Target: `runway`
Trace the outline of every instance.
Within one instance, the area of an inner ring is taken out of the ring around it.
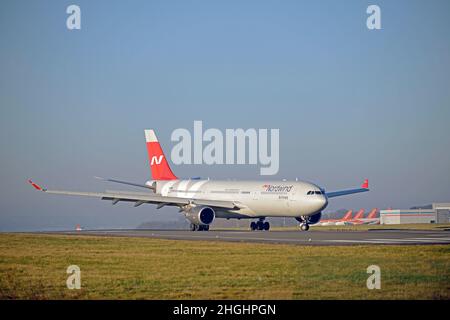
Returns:
[[[277,243],[301,245],[413,245],[450,244],[450,231],[424,231],[402,230],[380,230],[358,231],[325,231],[311,230],[307,232],[295,231],[233,231],[229,230],[219,231],[199,231],[195,232],[182,230],[114,229],[116,230],[93,230],[73,231],[45,232],[53,234],[80,235],[110,236],[121,237],[140,237],[160,239],[183,240],[221,241],[236,242],[261,243]]]

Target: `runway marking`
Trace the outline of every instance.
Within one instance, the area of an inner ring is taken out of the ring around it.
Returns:
[[[450,240],[449,238],[410,238],[406,239],[372,239],[370,240],[383,241],[387,241],[406,242],[437,242],[441,241],[445,242],[449,242]]]
[[[344,239],[340,240],[334,239],[330,239],[332,240],[320,240],[318,241],[327,242],[344,243],[366,243],[377,244],[384,243],[379,241],[373,240],[346,240]],[[388,243],[387,241],[386,243]]]
[[[439,240],[450,241],[450,238],[439,238],[435,237],[437,238],[414,238],[412,239],[423,240]]]
[[[303,233],[295,234],[295,232],[271,232],[233,231],[218,231],[194,233],[183,230],[85,230],[80,232],[70,231],[61,232],[70,235],[84,235],[138,237],[157,238],[171,240],[187,240],[218,241],[259,243],[280,243],[304,245],[384,245],[439,244],[449,245],[450,241],[449,233],[430,233],[425,232],[419,233],[405,232],[401,232],[391,238],[370,238],[374,236],[391,236],[391,234],[381,233],[362,233],[358,235],[357,233],[342,233],[336,234],[328,232],[314,232],[307,234]]]
[[[431,239],[427,238],[423,239],[377,239],[355,240],[348,240],[344,239],[340,240],[336,239],[322,240],[305,239],[271,238],[249,237],[247,238],[237,237],[215,236],[215,237],[204,235],[187,235],[166,235],[156,234],[156,236],[164,237],[169,238],[184,238],[209,239],[221,239],[225,240],[248,241],[258,241],[281,242],[302,242],[311,243],[315,242],[328,243],[326,242],[335,243],[341,243],[382,244],[393,244],[405,242],[411,243],[412,242],[420,243],[439,242],[438,239]],[[450,241],[448,238],[442,238],[446,241]]]
[[[421,238],[399,239],[391,238],[389,239],[377,239],[355,240],[348,240],[344,239],[340,240],[318,240],[324,242],[325,242],[350,243],[361,243],[383,244],[388,244],[405,243],[403,242],[412,243],[442,243],[446,244],[446,243],[450,242],[450,238]]]
[[[192,237],[190,238],[205,239],[218,239],[239,240],[256,240],[260,241],[287,242],[285,241],[292,242],[312,242],[313,240],[310,241],[306,239],[290,239],[286,238],[282,239],[274,238],[258,238],[252,237],[244,238],[220,236],[219,237],[215,236],[209,236],[179,235],[167,235],[155,234],[155,236],[157,236],[169,238],[187,238]]]

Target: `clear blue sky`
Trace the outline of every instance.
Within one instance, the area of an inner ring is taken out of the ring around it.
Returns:
[[[0,230],[71,228],[77,223],[91,227],[134,227],[144,221],[176,218],[176,210],[165,209],[157,211],[151,206],[132,207],[128,204],[112,205],[98,200],[52,196],[34,192],[26,182],[29,176],[50,187],[80,190],[124,189],[92,179],[96,175],[142,182],[149,178],[143,132],[144,128],[155,128],[167,154],[171,148],[170,133],[177,128],[192,128],[193,120],[203,120],[205,128],[280,128],[280,173],[272,178],[299,178],[316,182],[329,190],[358,185],[364,176],[370,179],[372,192],[331,201],[329,211],[340,208],[405,207],[439,201],[450,201],[450,38],[449,1],[139,1],[9,1],[2,1],[0,13],[0,148]],[[180,165],[173,168],[179,176],[262,179],[257,166]],[[66,7],[71,4],[80,5],[82,14],[82,30],[69,32],[66,27]],[[379,4],[382,14],[382,31],[369,31],[366,27],[366,9],[369,4]]]

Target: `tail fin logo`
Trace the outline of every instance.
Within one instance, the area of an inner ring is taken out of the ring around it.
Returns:
[[[161,164],[164,157],[163,155],[158,156],[160,157],[154,156],[152,157],[151,160],[150,164],[153,165],[157,164],[155,165],[157,165]]]

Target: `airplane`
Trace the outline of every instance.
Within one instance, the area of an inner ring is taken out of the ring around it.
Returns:
[[[348,221],[352,219],[352,210],[348,210],[344,216],[340,219],[332,219],[320,220],[320,222],[318,225],[322,226],[341,225],[341,222],[343,226],[347,221]]]
[[[180,179],[175,176],[168,163],[161,146],[153,130],[145,130],[146,144],[152,179],[143,184],[113,179],[101,179],[111,182],[144,188],[147,192],[125,192],[121,191],[87,192],[56,190],[50,190],[39,185],[30,180],[27,181],[37,190],[50,194],[81,196],[92,197],[111,201],[114,206],[119,202],[133,202],[135,207],[145,204],[155,204],[157,209],[167,206],[176,206],[190,223],[190,231],[208,231],[211,224],[216,218],[257,220],[250,223],[250,230],[270,230],[270,223],[264,220],[268,217],[291,217],[296,219],[299,223],[300,230],[305,231],[309,230],[309,225],[317,223],[321,220],[321,213],[327,206],[330,198],[369,191],[368,179],[365,179],[360,188],[348,189],[329,192],[315,184],[304,181],[247,181],[187,179]]]
[[[378,224],[380,223],[380,219],[376,217],[379,209],[375,208],[371,210],[366,218],[360,217],[362,218],[356,219],[356,218],[349,222],[352,224]]]

